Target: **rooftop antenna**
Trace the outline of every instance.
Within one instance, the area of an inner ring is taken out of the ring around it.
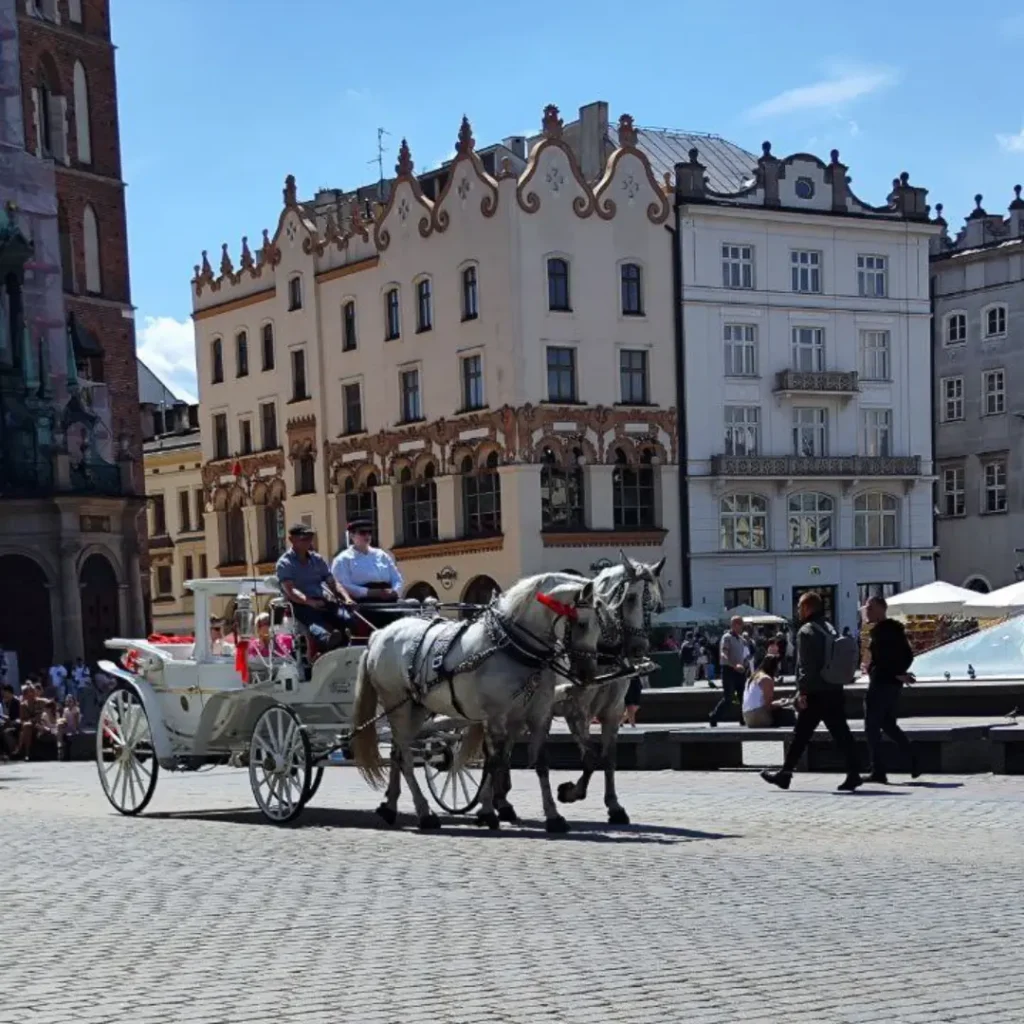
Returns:
[[[382,127],[377,127],[377,156],[368,162],[377,164],[378,168],[378,199],[382,204],[384,200],[384,172],[383,155],[384,151],[383,140],[384,136],[391,134]]]

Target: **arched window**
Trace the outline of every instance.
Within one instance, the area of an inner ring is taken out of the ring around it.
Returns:
[[[248,376],[249,370],[248,340],[246,331],[242,330],[236,334],[236,377],[243,377]]]
[[[267,323],[262,326],[262,371],[274,370],[275,366],[275,345],[273,324]]]
[[[584,527],[584,487],[583,470],[580,464],[582,454],[579,449],[572,449],[570,466],[562,466],[553,450],[546,447],[542,456],[541,477],[542,529],[579,529]]]
[[[478,273],[475,264],[462,269],[462,320],[466,321],[478,318]]]
[[[294,493],[297,495],[314,493],[316,489],[315,484],[315,460],[312,454],[308,452],[298,456],[295,460],[295,488]]]
[[[623,450],[618,448],[612,477],[613,493],[613,522],[615,528],[636,528],[653,527],[655,523],[655,494],[654,471],[649,450],[643,451],[639,467],[630,466]]]
[[[834,499],[826,494],[813,492],[805,492],[790,495],[787,503],[789,546],[794,549],[807,549],[830,548],[834,547]]]
[[[438,596],[436,590],[428,583],[421,581],[409,586],[404,595],[406,599],[422,602],[431,599],[437,600]]]
[[[992,305],[983,310],[982,317],[983,335],[987,338],[1004,336],[1007,332],[1007,306],[1001,303]]]
[[[641,268],[637,263],[626,263],[621,265],[621,305],[623,315],[632,316],[643,316],[643,305],[642,274]]]
[[[354,351],[357,347],[356,310],[355,299],[349,299],[342,304],[342,351]]]
[[[247,560],[244,513],[241,507],[236,506],[228,509],[223,513],[222,549],[223,555],[222,564],[229,565],[245,564]]]
[[[291,278],[288,283],[288,299],[289,303],[288,307],[289,311],[301,310],[303,304],[302,287],[302,281],[300,276],[296,275]]]
[[[558,257],[552,257],[547,260],[547,269],[549,300],[549,309],[553,311],[571,311],[570,297],[569,265],[566,259]]]
[[[437,539],[438,531],[437,506],[437,495],[433,466],[428,464],[421,479],[415,481],[409,468],[403,470],[400,479],[402,486],[403,539],[405,544],[428,543]]]
[[[947,314],[944,319],[943,339],[946,346],[961,344],[967,342],[967,318],[965,312],[955,311]]]
[[[495,535],[501,533],[501,495],[497,453],[491,451],[483,467],[477,468],[471,456],[464,457],[461,465],[463,494],[464,531],[467,537]]]
[[[75,283],[75,271],[70,226],[68,222],[66,210],[62,202],[58,207],[58,227],[63,289],[66,293],[72,294],[76,292]]]
[[[88,86],[84,67],[80,61],[76,61],[73,70],[73,89],[77,150],[77,158],[79,163],[92,164],[90,114]]]
[[[767,501],[762,495],[741,493],[722,497],[720,504],[720,546],[723,551],[767,550]]]
[[[344,495],[345,509],[345,524],[360,519],[368,519],[372,522],[373,536],[377,537],[377,500],[375,487],[379,484],[376,475],[371,473],[367,477],[363,485],[357,488],[353,477],[346,478]]]
[[[432,290],[431,278],[427,277],[419,280],[416,284],[417,315],[416,322],[417,333],[421,333],[432,329],[433,321]]]
[[[67,154],[66,115],[66,98],[61,94],[60,79],[55,62],[49,53],[43,53],[37,74],[37,85],[33,90],[38,149],[38,156],[64,162]]]
[[[399,338],[401,333],[400,298],[398,287],[391,287],[385,293],[385,340],[394,340]]]
[[[879,492],[869,492],[856,497],[854,503],[854,546],[858,548],[884,548],[897,546],[899,537],[898,522],[898,500],[894,496]]]
[[[215,338],[211,343],[211,383],[216,384],[224,381],[223,344],[221,338]]]
[[[85,288],[88,293],[99,295],[102,291],[99,232],[97,219],[92,206],[87,204],[83,212],[83,234],[85,265]]]
[[[260,509],[262,521],[262,534],[263,556],[262,561],[266,562],[275,561],[283,554],[287,547],[286,538],[285,509],[282,502],[277,499],[269,502]]]

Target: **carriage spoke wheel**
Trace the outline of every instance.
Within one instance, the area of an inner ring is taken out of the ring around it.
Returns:
[[[122,814],[131,816],[141,813],[151,800],[157,780],[159,769],[154,750],[152,730],[140,697],[132,688],[122,687],[111,692],[102,705],[96,734],[97,764],[102,788],[111,805]]]
[[[286,824],[294,820],[301,812],[310,793],[311,771],[311,752],[309,740],[293,712],[286,707],[275,705],[265,710],[257,720],[250,743],[249,760],[249,772],[252,791],[260,810],[268,821],[277,824]]]
[[[475,760],[458,768],[457,761],[464,739],[464,732],[455,736],[436,736],[429,741],[423,765],[427,785],[434,800],[444,811],[454,815],[468,814],[478,803],[484,779],[483,765]]]
[[[309,781],[303,802],[305,804],[316,794],[322,781],[325,769],[323,765],[319,765],[312,769]]]

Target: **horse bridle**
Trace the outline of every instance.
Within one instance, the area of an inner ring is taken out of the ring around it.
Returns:
[[[622,581],[621,586],[623,590],[622,599],[617,606],[617,611],[608,610],[603,613],[600,605],[595,604],[601,624],[601,635],[599,641],[599,651],[611,655],[621,655],[627,638],[643,638],[649,636],[653,623],[654,604],[653,589],[653,582],[645,575],[639,577],[643,583],[643,589],[641,594],[642,622],[641,627],[634,626],[626,621],[625,602],[629,588],[636,582],[637,574]]]

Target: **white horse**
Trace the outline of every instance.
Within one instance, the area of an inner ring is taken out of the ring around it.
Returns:
[[[546,573],[521,580],[498,598],[475,620],[455,624],[443,619],[403,618],[373,633],[359,665],[353,715],[356,731],[351,748],[355,761],[365,778],[377,789],[386,784],[375,725],[378,703],[383,705],[392,729],[393,749],[385,799],[377,812],[388,824],[395,822],[402,776],[410,789],[421,829],[436,829],[441,824],[430,808],[416,780],[411,746],[427,718],[436,714],[473,723],[486,723],[488,735],[517,730],[525,723],[531,730],[531,762],[538,760],[551,720],[557,662],[574,657],[578,672],[591,673],[602,627],[593,603],[594,586],[590,580],[565,573]],[[500,767],[500,753],[489,747],[486,779],[481,795],[480,822],[497,828],[493,804],[493,775]],[[537,768],[548,831],[563,831],[566,825],[552,796],[547,772]]]

